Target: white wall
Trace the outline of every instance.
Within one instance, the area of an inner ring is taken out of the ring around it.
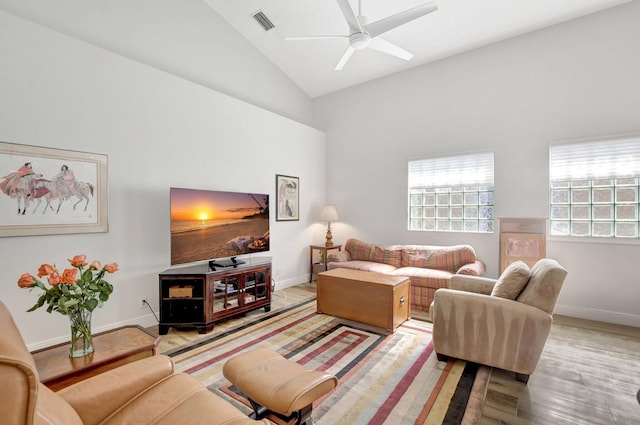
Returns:
[[[325,137],[324,133],[165,72],[131,60],[0,11],[0,141],[107,154],[109,162],[109,233],[0,238],[0,268],[3,276],[0,297],[8,306],[31,349],[68,339],[68,324],[65,316],[47,314],[43,308],[33,313],[24,312],[36,301],[37,295],[17,287],[17,280],[23,272],[35,273],[40,264],[53,261],[63,268],[71,256],[81,253],[104,262],[118,262],[121,270],[110,279],[116,290],[104,308],[94,313],[94,331],[130,323],[152,324],[153,317],[138,305],[140,298],[145,295],[157,311],[158,273],[169,267],[169,186],[209,189],[250,191],[275,195],[275,174],[299,175],[302,189],[300,200],[301,220],[296,222],[276,222],[272,212],[271,248],[276,286],[281,287],[307,281],[308,245],[321,237],[323,228],[316,218],[325,198]]]
[[[0,0],[0,9],[84,41],[173,74],[273,112],[309,125],[312,119],[311,99],[291,80],[202,0],[91,0]]]
[[[488,235],[407,231],[407,160],[426,156],[489,149],[495,152],[495,217],[548,217],[548,144],[554,141],[640,131],[640,56],[637,42],[640,38],[640,1],[609,10],[325,96],[314,100],[314,126],[327,131],[327,197],[338,209],[341,220],[334,225],[334,241],[354,237],[378,243],[472,244],[488,267],[487,276],[498,277],[499,234]],[[640,262],[640,242],[629,244],[555,241],[548,241],[547,253],[566,267],[569,274],[559,300],[559,313],[640,326]]]

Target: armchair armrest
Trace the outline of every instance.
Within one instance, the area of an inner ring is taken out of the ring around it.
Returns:
[[[436,291],[432,317],[434,324],[433,333],[434,349],[439,354],[472,361],[528,375],[532,373],[536,366],[551,328],[552,316],[544,311],[532,306],[512,300],[477,293],[446,289]]]
[[[451,276],[451,289],[481,294],[490,295],[497,280],[485,277],[465,275],[456,274],[456,275]]]
[[[173,374],[174,370],[173,361],[168,357],[160,355],[139,360],[122,366],[79,382],[57,392],[62,397],[71,405],[81,418],[85,425],[91,425],[101,423],[104,419],[123,405],[158,382]]]

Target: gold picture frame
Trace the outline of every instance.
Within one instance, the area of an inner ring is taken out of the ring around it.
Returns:
[[[0,142],[0,237],[108,232],[108,181],[107,176],[108,160],[106,155],[100,154]]]

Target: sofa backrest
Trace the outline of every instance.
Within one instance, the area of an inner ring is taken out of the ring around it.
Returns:
[[[367,261],[382,263],[384,258],[384,247],[379,246],[371,243],[366,243],[356,239],[348,239],[345,243],[345,250],[349,252],[352,260]]]
[[[476,261],[476,255],[474,249],[469,245],[441,246],[413,245],[404,245],[402,256],[402,267],[417,267],[442,270],[448,271],[454,273],[461,267],[466,264],[473,263]]]
[[[562,286],[568,271],[562,267],[556,260],[550,259],[541,259],[531,268],[530,277],[528,282],[516,299],[518,301],[538,308],[552,315]]]
[[[396,267],[417,267],[444,270],[455,274],[463,265],[474,263],[477,259],[474,249],[469,245],[441,246],[415,245],[392,245],[385,247],[351,238],[344,243],[344,250],[348,252],[351,260],[368,261],[386,264]]]
[[[39,378],[34,361],[21,336],[9,311],[4,304],[0,301],[0,399],[3,403],[2,414],[3,424],[18,425],[46,424],[57,425],[82,425],[82,422],[70,405],[62,398],[39,383]]]
[[[394,245],[386,247],[366,242],[351,238],[346,241],[344,248],[349,253],[351,260],[368,261],[379,263],[388,264],[397,267],[401,267],[403,246],[399,245]]]

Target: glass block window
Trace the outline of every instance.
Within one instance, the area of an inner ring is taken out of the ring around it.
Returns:
[[[447,231],[492,233],[494,220],[493,165],[493,153],[478,153],[445,157],[431,158],[409,161],[409,218],[408,229],[420,231]]]
[[[550,145],[550,235],[604,237],[617,238],[639,238],[640,166],[640,136],[620,139]]]

